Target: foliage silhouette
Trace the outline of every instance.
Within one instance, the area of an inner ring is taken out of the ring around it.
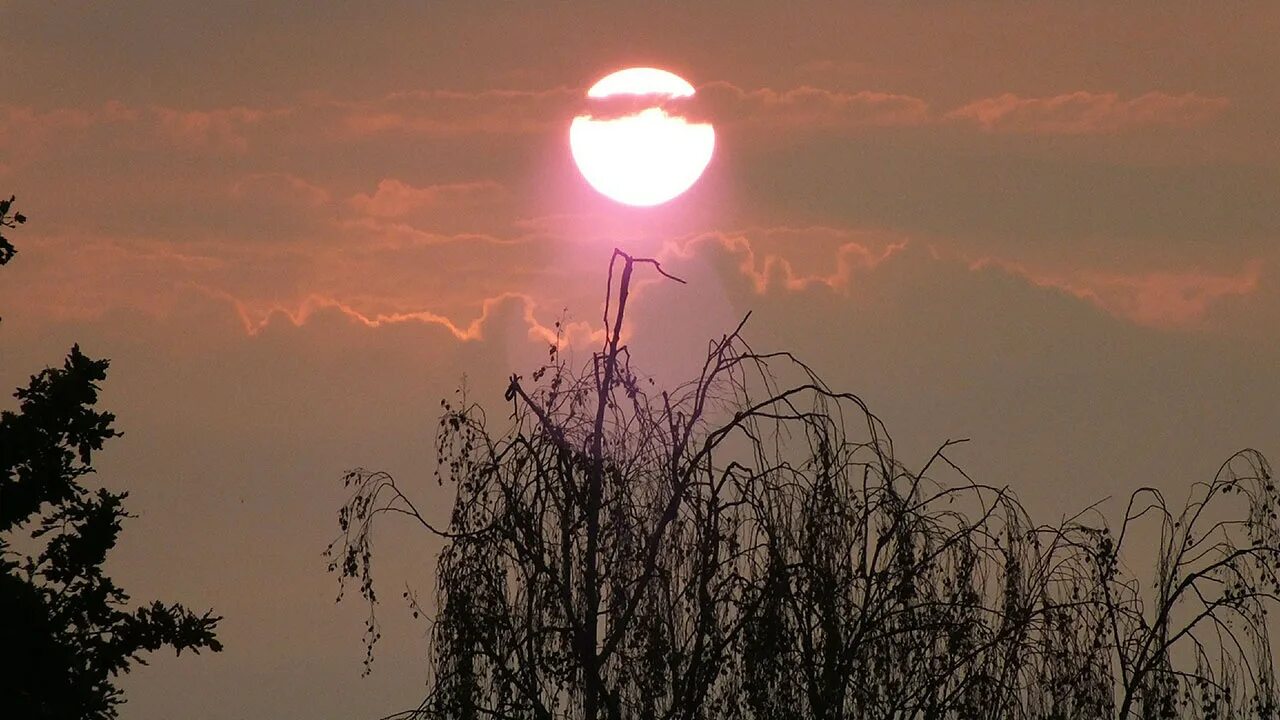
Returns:
[[[514,423],[502,434],[491,433],[482,407],[445,403],[437,441],[440,480],[456,484],[457,496],[446,528],[435,526],[390,474],[356,468],[343,478],[352,493],[339,512],[339,536],[327,551],[340,582],[355,580],[369,608],[366,663],[379,636],[372,568],[373,529],[383,515],[405,516],[446,543],[438,559],[429,692],[419,707],[391,717],[468,718],[1174,718],[1277,717],[1277,699],[1265,610],[1276,600],[1280,546],[1276,490],[1265,458],[1251,449],[1234,455],[1177,510],[1152,487],[1136,490],[1116,530],[1093,507],[1058,525],[1035,524],[1010,490],[976,483],[947,458],[948,440],[916,471],[897,461],[886,428],[856,395],[833,390],[791,353],[756,353],[737,330],[711,343],[699,377],[668,392],[635,374],[620,334],[634,265],[656,263],[614,251],[606,297],[604,346],[580,372],[568,367],[555,346],[528,386],[514,375],[507,390]],[[1158,539],[1156,571],[1146,586],[1123,564],[1122,548],[1139,536]],[[621,264],[616,309],[610,315],[615,269]],[[1218,506],[1233,499],[1245,514],[1236,518]],[[416,617],[423,609],[405,592]]]
[[[177,650],[222,649],[214,634],[219,617],[157,602],[132,610],[123,609],[129,598],[101,569],[107,554],[115,544],[126,514],[122,504],[128,493],[90,492],[79,481],[92,471],[91,458],[107,439],[120,435],[111,427],[114,415],[93,410],[108,362],[88,358],[74,346],[61,369],[47,369],[32,378],[28,387],[17,391],[21,411],[0,413],[0,647],[7,670],[0,674],[0,693],[14,718],[113,718],[122,699],[112,679],[135,662],[146,664],[140,653],[170,646]],[[30,539],[44,545],[34,556],[12,549],[10,537],[31,523]]]
[[[6,265],[13,258],[17,251],[15,247],[3,234],[4,228],[14,228],[26,222],[28,217],[17,211],[11,211],[17,196],[12,196],[7,200],[0,199],[0,266]]]
[[[90,492],[80,481],[93,471],[91,462],[106,440],[121,435],[112,426],[114,415],[96,410],[100,382],[105,380],[108,361],[89,359],[74,345],[61,368],[49,368],[32,377],[28,386],[16,391],[20,411],[0,413],[0,668],[0,716],[16,718],[114,718],[123,699],[113,679],[136,662],[146,664],[141,654],[168,646],[176,650],[223,649],[214,634],[219,619],[208,612],[198,615],[177,604],[152,603],[132,610],[124,608],[129,598],[101,568],[128,515],[122,505],[128,493]]]
[[[13,228],[26,222],[27,218],[21,213],[16,211],[10,212],[16,199],[13,195],[7,200],[0,199],[0,231],[4,228]],[[11,242],[0,233],[0,265],[6,265],[17,252]]]

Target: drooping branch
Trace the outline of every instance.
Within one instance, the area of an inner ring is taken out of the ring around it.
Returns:
[[[702,368],[688,383],[656,392],[638,378],[622,335],[635,265],[662,266],[618,251],[611,260],[602,346],[582,368],[569,368],[554,347],[529,384],[513,375],[506,391],[514,425],[492,436],[478,406],[446,406],[437,445],[441,477],[457,488],[447,529],[427,519],[388,475],[357,487],[344,516],[360,526],[338,539],[339,574],[359,578],[373,603],[368,539],[376,517],[407,517],[446,543],[438,563],[431,692],[421,707],[423,717],[654,718],[1065,718],[1211,717],[1274,716],[1276,694],[1263,606],[1273,603],[1280,536],[1275,527],[1276,494],[1264,459],[1248,450],[1235,458],[1178,513],[1155,491],[1137,491],[1114,534],[1097,505],[1052,526],[1033,522],[1010,489],[977,483],[947,456],[955,441],[946,441],[915,471],[897,459],[889,432],[859,396],[834,389],[789,352],[756,353],[743,338],[745,323],[710,344]],[[1126,547],[1150,521],[1160,528],[1162,556],[1148,586],[1120,562]],[[1245,501],[1246,517],[1235,519],[1207,506],[1233,494]]]

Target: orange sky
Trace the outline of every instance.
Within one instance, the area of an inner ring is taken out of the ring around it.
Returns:
[[[597,322],[607,259],[614,246],[659,257],[690,285],[644,284],[631,311],[636,360],[660,378],[674,378],[750,309],[748,336],[757,348],[793,349],[839,387],[860,393],[885,420],[908,464],[948,437],[973,437],[960,455],[973,476],[1013,487],[1044,520],[1145,483],[1180,493],[1241,446],[1280,456],[1280,170],[1279,6],[1273,3],[768,3],[740,0],[716,3],[384,3],[375,10],[330,1],[302,6],[269,2],[0,3],[0,192],[15,193],[30,223],[11,234],[20,254],[0,275],[0,382],[13,388],[79,341],[87,353],[114,359],[104,398],[126,434],[103,455],[102,481],[129,490],[134,519],[111,566],[133,594],[213,606],[224,616],[224,654],[156,663],[126,678],[128,718],[369,717],[414,703],[421,689],[424,630],[389,600],[373,678],[359,680],[361,607],[335,604],[320,552],[334,531],[342,471],[358,464],[422,478],[418,492],[442,513],[451,495],[429,483],[437,405],[465,376],[477,398],[496,401],[508,374],[536,366],[548,327],[564,316],[581,358]],[[627,209],[595,196],[571,165],[566,130],[584,89],[605,73],[635,63],[668,67],[699,87],[696,112],[717,125],[717,155],[695,189],[659,209]],[[381,539],[389,599],[408,577],[429,595],[434,543],[391,532]]]

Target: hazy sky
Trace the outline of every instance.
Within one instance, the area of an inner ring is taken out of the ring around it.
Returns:
[[[379,535],[383,634],[371,678],[360,680],[363,606],[338,604],[320,552],[335,533],[343,470],[360,465],[394,471],[441,518],[453,496],[430,479],[439,403],[466,377],[474,398],[497,402],[509,374],[535,368],[553,322],[564,317],[576,356],[588,358],[612,248],[658,257],[690,285],[644,284],[631,309],[636,362],[663,381],[680,376],[715,337],[753,310],[747,336],[758,349],[792,349],[840,388],[861,394],[894,433],[903,461],[918,466],[946,438],[973,438],[956,456],[976,478],[1013,488],[1043,521],[1146,484],[1180,494],[1246,445],[1280,458],[1280,6],[1275,3],[699,3],[391,3],[159,2],[0,2],[0,192],[16,194],[31,222],[11,235],[20,254],[0,275],[0,386],[13,389],[79,341],[87,354],[113,359],[103,399],[125,433],[101,455],[100,480],[130,493],[131,520],[109,567],[137,600],[170,599],[223,613],[224,654],[157,659],[126,678],[125,718],[378,717],[422,696],[426,631],[398,602],[406,580],[429,596],[436,544],[411,531]],[[580,179],[567,150],[567,126],[587,85],[627,65],[664,66],[694,83],[718,132],[715,158],[695,189],[659,209],[628,210],[600,198]]]

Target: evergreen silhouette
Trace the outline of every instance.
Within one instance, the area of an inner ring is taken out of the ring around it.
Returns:
[[[338,581],[355,580],[369,608],[366,663],[379,636],[372,566],[372,534],[383,516],[406,518],[446,543],[438,559],[428,692],[421,704],[392,718],[918,718],[924,720],[991,718],[1275,718],[1278,702],[1265,612],[1277,599],[1280,540],[1276,490],[1265,458],[1250,449],[1234,455],[1179,508],[1153,488],[1138,489],[1115,528],[1092,507],[1055,526],[1034,523],[1010,490],[976,483],[948,459],[949,440],[916,470],[898,460],[886,429],[858,396],[832,389],[791,353],[757,353],[737,330],[711,343],[701,373],[685,385],[662,391],[634,371],[621,336],[632,271],[656,263],[614,251],[606,297],[604,346],[579,370],[569,367],[555,346],[530,381],[513,375],[507,391],[512,421],[493,433],[482,408],[465,400],[445,404],[438,435],[439,479],[457,487],[448,523],[440,528],[392,475],[357,468],[343,478],[352,494],[339,512],[339,536],[328,550]],[[1131,572],[1124,551],[1137,540],[1155,545],[1152,573]],[[404,593],[415,616],[424,611],[413,592]]]
[[[74,345],[61,368],[49,368],[32,377],[27,387],[16,390],[19,410],[0,413],[0,669],[0,717],[21,719],[114,718],[123,699],[113,679],[136,663],[146,663],[141,654],[163,648],[221,651],[215,632],[219,618],[208,612],[198,615],[177,604],[151,603],[131,610],[127,606],[129,596],[102,571],[107,554],[114,546],[127,514],[122,505],[128,493],[86,489],[82,480],[93,471],[91,460],[107,440],[121,435],[113,427],[114,415],[96,409],[100,382],[105,380],[108,362],[87,357]],[[7,261],[14,251],[5,240],[0,262]],[[11,203],[0,201],[0,209],[7,213]],[[17,213],[12,222],[21,223],[25,218]]]

